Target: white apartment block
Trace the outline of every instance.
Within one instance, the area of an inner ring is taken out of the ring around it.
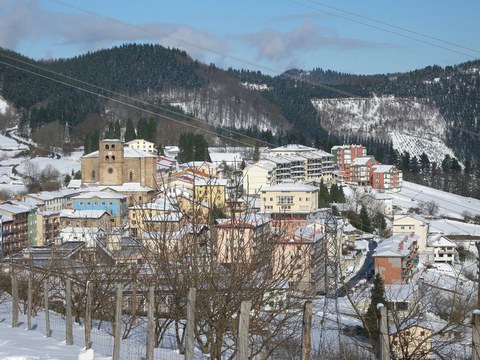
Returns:
[[[332,155],[324,151],[299,145],[288,145],[283,147],[270,150],[269,155],[260,161],[245,168],[243,172],[243,186],[244,194],[253,196],[258,195],[260,190],[265,186],[280,184],[286,182],[294,182],[304,184],[322,180],[329,185],[333,180],[334,164]]]

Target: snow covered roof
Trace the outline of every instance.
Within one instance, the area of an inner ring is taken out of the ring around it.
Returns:
[[[410,252],[409,248],[414,242],[418,241],[418,236],[411,234],[396,234],[389,238],[385,239],[379,243],[373,256],[376,257],[401,257],[405,256]]]
[[[353,161],[351,165],[354,166],[363,166],[367,165],[369,161],[373,160],[373,157],[371,156],[358,156],[360,157],[356,157],[354,161]]]
[[[435,247],[457,247],[457,245],[456,244],[452,242],[442,234],[433,234],[428,236],[427,241],[428,246]]]
[[[97,219],[101,218],[104,214],[110,215],[110,213],[106,210],[78,210],[68,209],[64,209],[60,211],[60,217],[62,217],[74,219]]]
[[[89,192],[83,193],[76,196],[71,199],[91,199],[95,198],[104,199],[124,199],[128,197],[126,195],[118,194],[110,192],[102,191],[91,191]]]
[[[98,187],[99,191],[103,191],[107,189],[110,189],[116,192],[148,192],[153,191],[155,190],[151,188],[146,186],[141,185],[139,182],[127,182],[120,185],[108,185],[100,186]]]
[[[219,179],[215,178],[209,179],[201,178],[195,180],[195,185],[198,186],[227,186],[228,182],[228,180],[226,179]]]
[[[237,152],[238,153],[230,153],[222,152],[224,153],[218,152],[209,152],[210,158],[213,164],[214,163],[222,163],[224,160],[227,164],[232,163],[238,163],[242,162],[243,158],[241,154]]]
[[[309,192],[318,191],[318,188],[314,187],[314,186],[297,183],[283,183],[281,184],[273,185],[265,187],[262,187],[261,192],[287,191],[305,191]]]
[[[374,165],[373,168],[373,172],[378,173],[387,173],[391,171],[394,167],[393,165]]]
[[[270,150],[271,153],[280,152],[291,152],[289,151],[295,152],[314,151],[318,149],[298,144],[289,144],[287,145],[286,145],[271,149]]]
[[[14,214],[18,214],[28,212],[30,211],[30,208],[27,206],[16,205],[12,204],[4,203],[5,204],[0,204],[0,211]]]

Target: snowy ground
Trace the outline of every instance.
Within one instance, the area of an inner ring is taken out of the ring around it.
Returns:
[[[413,207],[418,207],[420,201],[426,202],[431,201],[436,203],[439,207],[439,214],[437,215],[453,218],[462,219],[464,218],[463,213],[468,212],[471,216],[480,215],[480,200],[461,196],[424,186],[405,181],[404,180],[402,188],[399,192],[389,193],[394,197],[393,204],[406,210]]]

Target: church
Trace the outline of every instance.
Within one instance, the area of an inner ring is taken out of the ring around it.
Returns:
[[[85,155],[81,159],[82,187],[95,186],[105,189],[110,189],[120,193],[131,192],[132,187],[149,192],[153,192],[158,190],[156,179],[156,156],[146,152],[129,147],[125,147],[122,141],[117,139],[102,139],[99,144],[99,150]],[[143,197],[141,202],[148,200]]]

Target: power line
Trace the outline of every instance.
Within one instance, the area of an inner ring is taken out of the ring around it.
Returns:
[[[376,19],[359,14],[338,8],[339,7],[332,6],[327,4],[312,0],[304,0],[306,1],[320,6],[325,7],[341,12],[361,18],[367,20],[381,24],[403,31],[416,35],[417,35],[450,45],[456,47],[460,48],[480,54],[480,51],[463,45],[448,41],[426,34],[421,33],[417,31],[413,30],[407,28],[392,24]]]
[[[296,1],[290,0],[284,0],[285,2],[319,11],[348,21],[360,24],[385,32],[392,34],[411,40],[435,47],[458,54],[474,59],[478,58],[476,56],[428,41],[395,31],[391,30],[372,24],[367,23],[363,21],[358,20],[331,12],[322,10],[317,7]],[[338,8],[313,1],[305,0],[314,4],[327,7],[355,16],[365,19],[400,30],[416,35],[422,36],[426,38],[440,42],[463,49],[479,53],[480,51],[460,45],[431,36],[427,35],[405,28],[389,24],[385,22],[367,17],[351,12],[339,9]]]
[[[41,77],[78,90],[115,102],[119,104],[139,110],[149,114],[159,116],[180,124],[203,131],[212,135],[226,139],[250,147],[252,146],[252,144],[220,134],[214,131],[202,128],[198,126],[149,110],[134,104],[129,103],[104,94],[75,85],[62,80],[33,71],[1,60],[0,63],[18,70],[23,71],[36,76]],[[46,71],[65,78],[69,80],[75,81],[112,94],[126,98],[126,99],[150,106],[155,107],[173,114],[180,115],[207,125],[206,123],[193,117],[151,104],[147,102],[130,97],[126,95],[115,92],[71,77],[19,60],[10,57],[0,53],[0,56],[6,58],[20,62],[38,69]],[[230,132],[246,138],[261,142],[267,145],[277,145],[234,131],[230,131]]]

